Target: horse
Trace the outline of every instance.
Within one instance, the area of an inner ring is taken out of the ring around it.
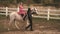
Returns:
[[[9,22],[9,26],[14,22],[15,23],[15,27],[18,29],[20,29],[17,24],[18,23],[14,21],[17,21],[24,22],[23,17],[16,12],[12,12],[11,14],[10,12],[9,19],[10,19]],[[30,9],[32,10],[32,14],[37,14],[37,9],[36,8],[32,8],[34,9]],[[27,16],[26,16],[25,20],[26,18],[26,24],[27,22],[26,26],[30,25],[29,24],[29,22]],[[7,29],[10,30],[10,28]]]

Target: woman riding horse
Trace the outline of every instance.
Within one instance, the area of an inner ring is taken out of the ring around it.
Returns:
[[[24,17],[26,13],[23,9],[24,9],[23,4],[21,1],[19,8],[19,10],[18,14],[22,16],[23,17]]]
[[[23,17],[16,12],[12,12],[11,14],[10,12],[9,19],[10,17],[9,26],[13,23],[13,21],[15,21],[23,22]],[[30,27],[31,32],[33,30],[32,27],[32,13],[34,12],[38,13],[36,11],[35,12],[33,7],[32,11],[33,10],[32,12],[30,8],[28,8],[27,15],[28,18],[26,20],[30,21],[26,23],[29,23],[25,25],[29,25],[25,28],[28,29]],[[20,29],[17,24],[17,22],[14,22],[16,27],[18,29]],[[10,30],[10,28],[7,29]],[[36,10],[36,9],[35,8],[35,10]]]

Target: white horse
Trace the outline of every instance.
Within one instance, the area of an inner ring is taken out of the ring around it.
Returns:
[[[16,20],[21,22],[25,22],[23,21],[23,17],[16,12],[12,12],[11,14],[10,12],[9,19],[10,19],[9,26],[11,25],[14,20],[16,21]],[[32,12],[35,12],[37,15],[37,10],[38,9],[34,8],[33,7]],[[17,29],[21,29],[17,26],[17,21],[16,23],[15,21],[15,25]],[[28,21],[28,17],[26,20],[27,21],[27,25],[25,26],[29,25]],[[9,27],[8,30],[10,30]]]

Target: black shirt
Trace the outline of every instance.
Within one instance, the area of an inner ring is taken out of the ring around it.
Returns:
[[[31,9],[29,7],[27,12],[28,16],[28,17],[32,16]]]

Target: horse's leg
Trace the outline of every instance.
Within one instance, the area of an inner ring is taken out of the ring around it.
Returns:
[[[18,25],[17,24],[16,20],[15,23],[15,27],[18,29],[20,29]],[[18,22],[18,24],[19,24],[19,23]]]
[[[11,20],[8,24],[9,25],[8,30],[10,30],[10,26],[12,22]]]
[[[10,26],[14,20],[13,18],[10,18],[10,20],[8,24],[9,25],[8,30],[10,30]]]
[[[27,21],[26,27],[30,24],[28,18]]]
[[[21,28],[18,26],[19,22],[17,24],[18,19],[20,22],[23,22],[23,17],[22,19],[21,15],[16,14],[15,17],[16,21],[15,22],[15,26],[18,30],[19,29]]]

